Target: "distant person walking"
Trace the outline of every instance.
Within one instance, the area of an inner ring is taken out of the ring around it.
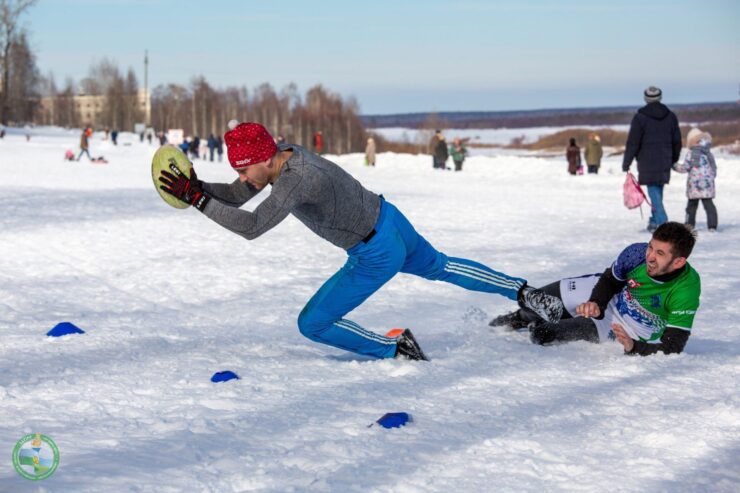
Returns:
[[[455,171],[462,171],[462,166],[465,159],[467,155],[467,149],[465,146],[463,141],[459,138],[455,138],[449,148],[449,153],[452,158],[455,167]]]
[[[119,131],[114,129],[111,133],[111,139],[114,145],[117,145],[117,140],[119,132],[117,132]]]
[[[441,136],[441,132],[438,128],[430,139],[428,144],[427,151],[432,157],[433,168],[437,169],[437,161],[435,157],[435,153],[439,140]]]
[[[595,133],[591,133],[584,150],[584,156],[589,174],[597,174],[599,169],[603,153],[600,136]]]
[[[674,163],[678,162],[682,145],[678,120],[675,114],[660,102],[662,98],[662,92],[658,87],[651,86],[644,90],[645,106],[638,110],[632,120],[626,146],[622,169],[628,173],[633,159],[637,159],[638,179],[640,185],[646,185],[652,206],[652,213],[647,226],[648,231],[653,232],[660,225],[668,221],[663,202],[663,189],[665,184],[669,183],[671,170]]]
[[[437,143],[434,152],[435,164],[435,168],[444,170],[446,167],[446,162],[449,156],[447,144],[445,138],[442,134],[438,134]]]
[[[212,132],[208,137],[207,141],[207,145],[209,153],[209,158],[210,162],[214,162],[214,155],[217,144],[217,142],[215,137]]]
[[[188,150],[192,160],[199,159],[200,137],[195,134],[189,142],[189,146]]]
[[[183,142],[178,145],[180,149],[184,154],[189,155],[192,144],[191,138],[190,137],[186,137],[183,141]]]
[[[367,143],[365,151],[365,161],[366,165],[375,167],[376,157],[376,145],[374,140],[371,136],[367,139]]]
[[[576,143],[576,138],[570,138],[569,145],[566,150],[566,158],[568,162],[568,173],[572,175],[576,175],[582,165],[581,162],[581,154],[580,149]]]
[[[92,135],[92,127],[85,127],[81,135],[80,142],[80,152],[77,158],[79,162],[83,154],[86,154],[89,160],[92,161],[92,158],[89,152],[89,139]]]
[[[222,162],[223,152],[223,140],[221,136],[219,135],[216,139],[216,147],[218,158],[218,162]]]
[[[717,170],[715,159],[710,149],[712,140],[711,135],[696,128],[692,128],[687,135],[687,146],[689,150],[683,163],[675,163],[672,168],[679,173],[688,173],[686,194],[688,199],[686,210],[686,224],[694,229],[699,200],[701,201],[707,216],[707,227],[710,232],[716,232],[718,224],[718,217],[716,208],[713,202],[715,195],[715,181]]]
[[[313,141],[314,152],[320,155],[324,153],[324,141],[322,131],[319,131],[314,134]]]

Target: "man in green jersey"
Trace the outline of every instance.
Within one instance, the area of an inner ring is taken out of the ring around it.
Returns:
[[[529,327],[532,342],[539,344],[584,340],[595,342],[617,340],[628,354],[650,355],[661,351],[666,354],[680,353],[688,340],[699,303],[700,293],[700,277],[687,261],[696,240],[695,234],[682,224],[668,221],[656,229],[649,243],[635,243],[624,249],[613,264],[602,273],[563,279],[541,288],[544,292],[562,299],[565,308],[562,319],[556,323],[544,321],[525,308],[496,318],[490,324],[494,326],[508,325],[514,328]]]

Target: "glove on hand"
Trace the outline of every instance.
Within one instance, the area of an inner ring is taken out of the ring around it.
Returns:
[[[170,164],[169,167],[173,174],[163,170],[159,179],[162,184],[159,188],[182,201],[192,205],[202,212],[210,199],[202,190],[202,183],[197,177],[195,170],[191,168],[191,175],[189,179],[175,164]]]

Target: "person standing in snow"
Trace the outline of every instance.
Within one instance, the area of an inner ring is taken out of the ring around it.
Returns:
[[[222,162],[223,150],[223,140],[221,136],[220,137],[220,133],[216,140],[216,148],[218,156],[218,162]]]
[[[441,133],[437,135],[437,140],[436,145],[434,149],[434,156],[435,168],[444,170],[446,167],[446,162],[449,156],[447,143],[444,136]]]
[[[376,155],[376,145],[374,140],[371,136],[367,139],[367,143],[365,151],[365,161],[366,165],[375,167]]]
[[[336,164],[298,145],[287,144],[277,145],[265,127],[258,123],[240,123],[232,121],[224,137],[228,159],[239,178],[229,184],[209,183],[199,180],[194,169],[189,179],[173,165],[159,177],[162,189],[195,208],[213,221],[249,240],[257,238],[281,222],[291,214],[319,236],[346,251],[349,258],[344,266],[324,283],[298,316],[298,327],[301,333],[311,340],[360,354],[378,358],[404,357],[415,360],[426,360],[425,356],[409,329],[388,335],[374,333],[345,317],[399,272],[417,275],[430,280],[441,280],[472,290],[498,294],[514,300],[548,320],[557,321],[562,313],[562,303],[556,298],[529,287],[525,279],[510,276],[468,259],[449,257],[437,250],[417,232],[400,210],[379,195],[363,187],[358,181]],[[251,212],[239,208],[270,184],[270,194]]]
[[[635,243],[624,249],[611,266],[602,273],[562,279],[541,288],[543,292],[562,299],[565,309],[558,323],[547,322],[525,308],[496,318],[489,325],[498,326],[509,326],[514,329],[529,328],[531,342],[542,345],[580,340],[592,342],[603,342],[616,339],[623,347],[626,354],[651,355],[660,351],[666,354],[682,352],[690,335],[695,315],[699,305],[701,288],[699,275],[687,261],[696,241],[694,232],[681,223],[666,222],[655,230],[649,243]]]
[[[658,87],[650,86],[644,92],[645,105],[634,115],[630,128],[623,160],[622,170],[628,173],[633,159],[637,158],[638,180],[640,185],[646,185],[652,208],[652,212],[647,228],[651,232],[668,220],[663,203],[663,189],[665,184],[669,183],[672,165],[679,160],[682,143],[677,116],[660,102],[662,98],[662,92]]]
[[[462,171],[462,166],[466,156],[467,156],[467,150],[464,144],[460,138],[455,138],[449,148],[449,153],[452,158],[455,167],[455,171]]]
[[[577,146],[575,138],[570,138],[569,145],[566,150],[566,157],[568,164],[568,172],[572,175],[576,175],[580,167],[582,166],[581,161],[581,157],[580,148]]]
[[[315,153],[320,155],[324,153],[324,144],[323,135],[321,129],[314,134],[313,139],[313,144]]]
[[[441,130],[437,129],[430,139],[427,148],[427,152],[432,156],[433,168],[435,169],[438,167],[436,158],[435,153],[440,137],[442,137]]]
[[[696,128],[692,128],[687,135],[687,146],[689,150],[683,163],[675,163],[672,168],[679,173],[688,173],[687,180],[687,193],[688,203],[686,209],[686,224],[694,230],[698,203],[701,199],[707,218],[707,225],[709,232],[717,231],[718,221],[717,211],[713,201],[715,194],[715,181],[717,170],[715,159],[711,151],[711,135]]]
[[[208,138],[207,140],[207,144],[210,162],[214,162],[214,155],[217,144],[215,136],[211,133]]]
[[[589,174],[597,174],[603,154],[600,138],[596,133],[591,133],[584,150],[584,156]]]

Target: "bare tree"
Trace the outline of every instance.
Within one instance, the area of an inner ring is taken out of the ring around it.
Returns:
[[[0,90],[0,122],[7,125],[9,109],[8,105],[10,81],[11,59],[11,52],[18,33],[20,29],[19,20],[22,14],[34,4],[37,0],[0,0],[0,50],[2,50],[2,54],[0,58],[0,69],[2,72],[2,87]]]
[[[126,104],[124,108],[123,123],[123,128],[129,130],[133,130],[136,123],[144,120],[145,108],[140,105],[138,95],[139,87],[137,78],[133,69],[129,67],[124,84],[124,93],[126,96]]]
[[[25,32],[21,31],[15,38],[10,54],[8,94],[5,101],[8,108],[8,118],[18,122],[27,122],[33,120],[36,108],[40,105],[40,92],[43,80],[36,65],[35,57],[30,48]]]
[[[74,97],[77,91],[76,85],[71,78],[67,78],[62,92],[58,94],[57,100],[55,105],[56,111],[57,124],[66,127],[78,127],[80,124],[77,109],[75,108]]]

